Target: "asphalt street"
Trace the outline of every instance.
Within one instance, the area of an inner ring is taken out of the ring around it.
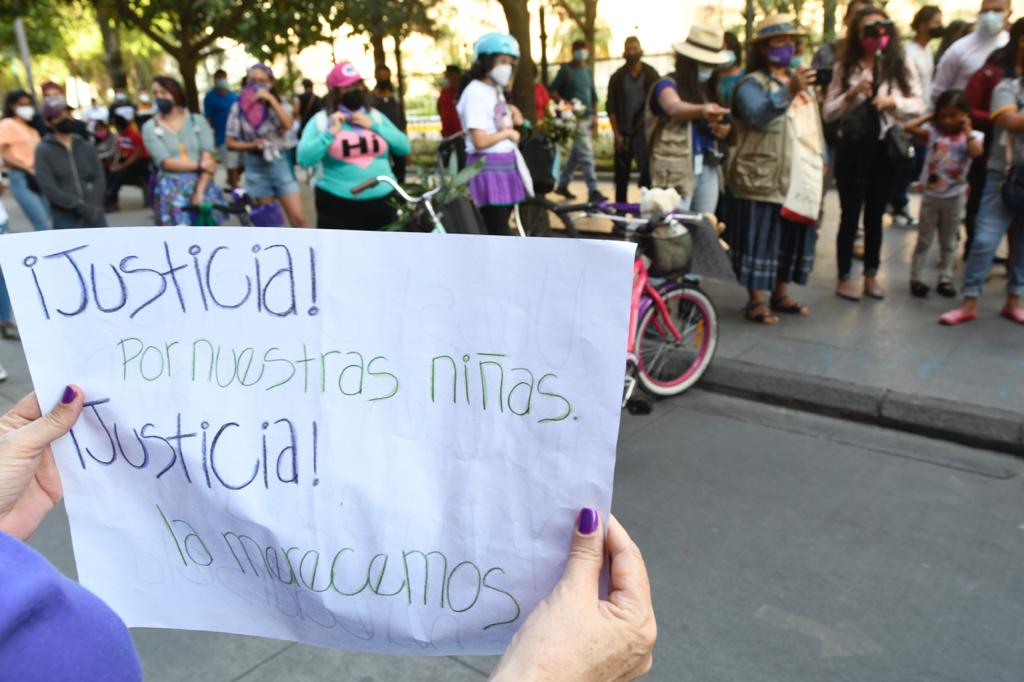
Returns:
[[[623,415],[613,509],[643,549],[651,576],[660,632],[651,680],[735,681],[1019,681],[1024,670],[1024,647],[1020,647],[1020,624],[1024,622],[1024,492],[1022,460],[885,430],[697,391],[657,405],[649,417]],[[496,661],[491,658],[406,658],[343,653],[277,641],[209,633],[139,629],[134,632],[148,681],[354,680],[484,680]],[[31,541],[64,572],[75,575],[67,521],[62,511],[52,514]]]

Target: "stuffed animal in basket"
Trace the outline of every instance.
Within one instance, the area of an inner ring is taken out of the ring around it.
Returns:
[[[682,202],[682,198],[678,191],[673,188],[640,188],[640,208],[641,216],[648,217],[656,213],[667,213],[679,207]]]

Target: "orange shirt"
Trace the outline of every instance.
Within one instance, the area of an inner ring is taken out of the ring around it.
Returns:
[[[13,117],[7,117],[0,120],[0,151],[3,155],[4,161],[19,168],[34,172],[35,150],[41,138],[39,134],[33,127],[21,120]]]

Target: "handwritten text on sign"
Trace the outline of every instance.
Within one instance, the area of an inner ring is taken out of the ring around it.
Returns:
[[[72,433],[54,448],[65,489],[80,578],[131,625],[213,630],[288,639],[337,648],[419,654],[498,653],[562,573],[575,512],[583,504],[609,510],[621,387],[632,254],[622,244],[553,240],[247,229],[128,228],[5,235],[0,260],[15,306],[35,384],[44,404],[73,381],[87,392],[87,408]]]

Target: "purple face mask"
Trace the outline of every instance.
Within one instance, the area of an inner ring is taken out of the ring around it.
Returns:
[[[766,53],[766,57],[769,63],[776,66],[783,66],[788,67],[791,63],[795,54],[795,46],[791,44],[779,47],[769,47]]]

